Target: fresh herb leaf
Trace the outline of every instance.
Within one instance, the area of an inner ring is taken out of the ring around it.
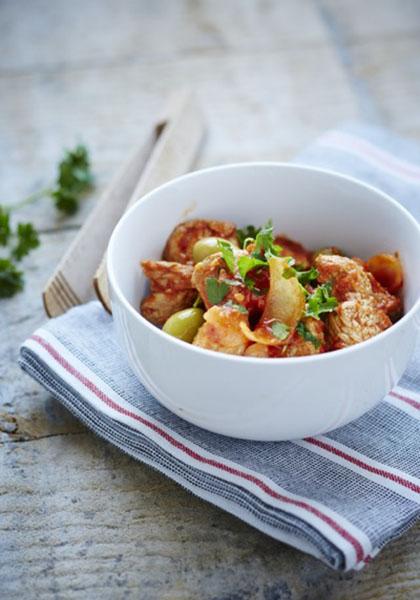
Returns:
[[[78,209],[79,205],[78,199],[77,195],[67,191],[66,189],[62,189],[58,188],[51,193],[51,197],[53,198],[56,208],[60,211],[70,216],[76,213]]]
[[[232,244],[228,241],[224,240],[218,240],[218,246],[224,260],[229,270],[233,274],[235,274],[235,258]]]
[[[23,288],[23,273],[17,269],[15,265],[8,259],[1,258],[0,261],[0,298],[8,298],[12,296]]]
[[[267,260],[274,256],[279,256],[281,251],[281,247],[275,244],[274,241],[273,228],[271,220],[269,220],[266,225],[263,226],[258,233],[255,239],[255,250],[252,255],[259,258],[262,254]]]
[[[13,249],[11,253],[13,258],[17,261],[19,261],[30,252],[30,251],[39,246],[40,242],[37,232],[31,223],[18,223],[16,234],[18,239],[17,244]]]
[[[311,281],[316,280],[319,275],[319,273],[316,268],[312,267],[311,269],[305,271],[301,271],[291,266],[284,270],[283,275],[284,278],[288,279],[292,277],[296,277],[301,285],[304,286]]]
[[[271,329],[273,334],[277,339],[281,340],[285,340],[288,336],[290,332],[290,327],[289,327],[285,324],[278,321],[274,321],[271,325]]]
[[[296,327],[296,331],[301,338],[312,343],[315,348],[317,349],[321,346],[321,341],[314,335],[313,335],[303,322],[304,321],[300,321],[297,325]]]
[[[319,319],[321,314],[331,312],[337,308],[338,302],[334,296],[331,296],[332,285],[329,282],[317,287],[314,292],[307,297],[306,312],[306,316],[310,316]]]
[[[78,145],[74,150],[66,151],[65,155],[58,167],[58,174],[55,188],[51,193],[51,197],[54,199],[57,209],[67,214],[73,214],[78,210],[80,197],[91,187],[93,181],[88,154],[86,147],[82,145]]]
[[[57,178],[54,186],[37,191],[20,202],[16,203],[11,207],[7,208],[0,205],[0,246],[9,246],[10,252],[10,258],[0,258],[0,299],[12,296],[23,288],[23,273],[17,269],[15,262],[19,261],[40,244],[38,234],[31,223],[18,223],[16,230],[12,229],[10,221],[10,213],[34,202],[44,197],[51,197],[55,202],[56,207],[61,211],[67,214],[73,214],[79,208],[79,201],[83,193],[89,189],[93,181],[87,148],[81,144],[74,149],[66,152],[59,164]],[[15,243],[13,247],[11,243],[12,239]]]
[[[230,300],[224,304],[224,306],[237,310],[242,313],[244,314],[248,314],[248,310],[243,306],[239,304],[234,303]]]
[[[268,265],[267,261],[260,259],[262,258],[257,258],[253,256],[249,256],[245,255],[246,256],[240,256],[237,261],[239,273],[242,279],[246,282],[248,272],[257,267],[267,267]]]
[[[310,281],[312,281],[316,280],[319,275],[319,274],[318,270],[314,267],[312,267],[308,270],[301,270],[303,271],[296,270],[297,274],[297,278],[299,282],[303,286],[307,285]]]
[[[223,281],[219,281],[219,280],[213,277],[208,277],[205,284],[206,288],[206,293],[209,300],[211,304],[216,305],[220,303],[225,297],[229,291],[229,285]]]
[[[8,211],[0,205],[0,245],[5,246],[8,242],[10,238],[11,234],[10,219],[10,215]]]
[[[249,225],[241,229],[237,227],[236,233],[239,243],[240,247],[243,248],[244,246],[244,242],[248,239],[250,238],[255,239],[261,228],[257,228],[253,225]]]

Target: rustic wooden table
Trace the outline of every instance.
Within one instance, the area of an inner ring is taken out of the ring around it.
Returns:
[[[1,202],[15,202],[51,178],[63,147],[83,139],[90,147],[97,179],[96,191],[73,219],[59,220],[47,200],[21,212],[41,229],[42,246],[26,260],[27,280],[25,291],[9,301],[0,301],[0,597],[5,598],[108,598],[329,599],[420,598],[420,526],[389,546],[364,572],[339,575],[313,559],[275,541],[191,495],[167,479],[127,457],[86,430],[50,396],[20,371],[16,363],[19,343],[45,320],[40,296],[43,284],[117,167],[144,136],[157,107],[174,86],[194,84],[209,124],[209,136],[199,163],[203,165],[253,159],[288,159],[325,129],[347,119],[364,118],[420,140],[420,2],[416,0],[215,0],[211,1],[177,0],[72,0],[3,0],[0,6],[0,102]]]

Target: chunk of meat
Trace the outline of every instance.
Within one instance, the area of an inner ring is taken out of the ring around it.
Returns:
[[[340,349],[367,340],[383,331],[392,325],[391,321],[385,312],[378,307],[374,296],[364,296],[360,294],[352,294],[351,298],[346,300],[340,304],[335,312],[328,315],[328,324],[330,343],[331,349]]]
[[[174,291],[193,289],[192,279],[193,269],[193,265],[186,265],[175,262],[147,260],[142,260],[141,265],[146,276],[149,278],[151,291],[162,291],[168,289]]]
[[[140,309],[141,314],[150,322],[158,326],[162,326],[171,315],[176,312],[192,306],[198,293],[193,289],[187,290],[170,290],[153,292],[144,299],[141,304]]]
[[[327,347],[325,337],[325,325],[321,320],[317,320],[313,318],[305,318],[303,322],[308,332],[318,339],[319,345],[303,338],[295,331],[292,337],[285,345],[277,346],[272,346],[259,343],[252,344],[245,350],[245,356],[250,356],[260,358],[273,358],[292,357],[318,354],[326,351]]]
[[[180,224],[173,230],[167,241],[163,254],[163,259],[167,261],[173,261],[181,263],[193,263],[193,256],[192,252],[194,244],[200,239],[208,237],[217,237],[229,240],[237,246],[236,227],[233,223],[225,221],[207,220],[191,220]]]
[[[315,260],[314,264],[319,273],[318,280],[321,283],[331,282],[333,287],[332,292],[335,297],[340,301],[344,301],[350,293],[359,293],[367,296],[372,294],[372,286],[369,276],[361,264],[354,260],[344,256],[320,254]]]
[[[275,244],[282,246],[281,256],[290,256],[294,258],[297,264],[305,268],[309,268],[311,261],[311,253],[304,248],[304,246],[297,242],[288,238],[285,236],[280,235],[275,237]]]
[[[243,355],[249,342],[243,333],[240,324],[247,321],[247,316],[239,311],[229,307],[223,306],[213,306],[204,315],[205,322],[200,328],[193,341],[194,345],[211,350],[236,355]]]
[[[341,256],[335,255],[319,255],[315,260],[314,264],[319,273],[318,280],[321,283],[325,283],[331,280],[333,288],[332,293],[341,302],[351,298],[352,294],[357,294],[366,297],[373,297],[377,308],[383,310],[390,315],[397,315],[401,309],[401,302],[399,298],[387,292],[373,276],[373,275],[365,270],[362,261]]]

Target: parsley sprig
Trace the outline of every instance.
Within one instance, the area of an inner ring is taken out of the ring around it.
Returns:
[[[281,251],[281,247],[275,244],[273,230],[273,226],[271,220],[267,222],[267,224],[257,230],[256,227],[252,229],[257,232],[254,239],[255,249],[248,255],[240,256],[237,261],[239,273],[244,282],[250,289],[254,289],[254,282],[248,277],[248,273],[254,269],[260,267],[264,267],[268,268],[268,263],[269,259],[275,256],[279,256]],[[252,227],[248,225],[248,229]]]
[[[39,245],[39,236],[31,223],[19,223],[14,231],[10,222],[10,213],[0,206],[0,245],[9,249],[9,256],[0,258],[0,298],[5,298],[10,297],[23,288],[23,273],[17,267],[16,263],[21,261],[24,256]]]
[[[32,223],[18,222],[14,229],[11,219],[11,212],[15,211],[44,197],[51,197],[58,211],[68,215],[74,214],[78,210],[80,200],[85,192],[92,186],[93,180],[88,152],[84,145],[78,145],[72,150],[67,150],[59,163],[56,180],[52,186],[41,190],[29,196],[11,207],[0,206],[0,247],[4,248],[6,255],[0,256],[0,298],[10,297],[19,291],[23,289],[24,281],[23,272],[17,268],[17,264],[40,244],[39,236]]]
[[[257,235],[260,231],[260,228],[256,228],[256,227],[252,225],[248,225],[242,229],[238,228],[237,227],[236,234],[241,248],[244,248],[244,244],[246,240],[253,239],[255,239]]]
[[[311,331],[308,328],[303,321],[299,321],[299,322],[296,327],[296,331],[298,334],[303,340],[311,342],[315,348],[316,349],[320,348],[321,342],[313,333],[312,335]]]
[[[338,306],[337,298],[331,295],[332,287],[332,283],[328,282],[318,286],[313,293],[307,296],[306,309],[305,315],[309,317],[314,317],[315,319],[319,319],[321,314],[334,311]]]

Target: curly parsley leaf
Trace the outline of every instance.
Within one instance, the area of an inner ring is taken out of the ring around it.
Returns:
[[[69,215],[73,214],[79,209],[79,201],[83,193],[87,191],[91,186],[93,182],[93,178],[90,167],[90,163],[87,148],[82,145],[78,145],[74,150],[66,151],[65,155],[59,164],[58,169],[58,174],[55,187],[50,196],[54,199],[57,209]]]
[[[266,260],[274,256],[279,256],[281,251],[281,247],[275,244],[274,239],[273,228],[271,220],[269,220],[266,225],[263,226],[258,233],[255,239],[255,251],[253,252],[253,256],[258,257],[262,255],[264,256]]]
[[[278,339],[283,341],[284,340],[289,336],[290,331],[290,327],[285,324],[280,322],[281,321],[274,321],[271,325],[271,330],[274,336]]]
[[[303,321],[301,321],[297,324],[296,329],[296,331],[298,334],[303,340],[311,342],[316,349],[317,349],[321,346],[321,341],[313,334],[311,332],[307,327]]]
[[[213,277],[208,277],[205,284],[206,288],[206,293],[209,300],[211,304],[216,305],[220,303],[225,297],[229,291],[230,288],[228,284]]]
[[[328,313],[334,311],[338,305],[337,299],[331,295],[332,286],[329,282],[317,287],[314,292],[307,297],[306,310],[305,315],[319,319],[322,313]]]
[[[13,262],[8,259],[0,258],[0,298],[8,298],[13,296],[14,294],[23,289],[23,273],[17,269]]]
[[[312,267],[308,270],[304,271],[305,270],[301,271],[291,266],[283,271],[283,277],[287,279],[292,277],[296,277],[301,285],[304,286],[310,282],[316,280],[319,275],[319,273],[316,268]]]
[[[242,229],[238,228],[236,229],[236,233],[239,243],[240,247],[243,248],[245,240],[250,239],[255,239],[260,230],[260,228],[256,228],[256,227],[252,225],[248,225]]]
[[[218,247],[222,254],[222,256],[229,270],[233,274],[235,274],[235,269],[236,265],[235,262],[235,258],[232,244],[225,240],[218,240]]]
[[[10,215],[8,211],[0,205],[0,245],[4,246],[7,245],[11,235],[10,219]]]
[[[239,273],[242,279],[246,282],[248,272],[252,270],[257,267],[268,267],[268,262],[262,259],[251,256],[244,255],[239,257],[237,262],[238,266]]]
[[[16,232],[17,238],[17,244],[13,249],[11,253],[12,257],[17,261],[20,261],[25,256],[32,250],[39,246],[40,243],[37,231],[35,229],[31,223],[18,223]]]
[[[230,300],[224,304],[224,306],[237,310],[243,314],[248,314],[248,310],[243,306],[239,304],[234,303]]]

